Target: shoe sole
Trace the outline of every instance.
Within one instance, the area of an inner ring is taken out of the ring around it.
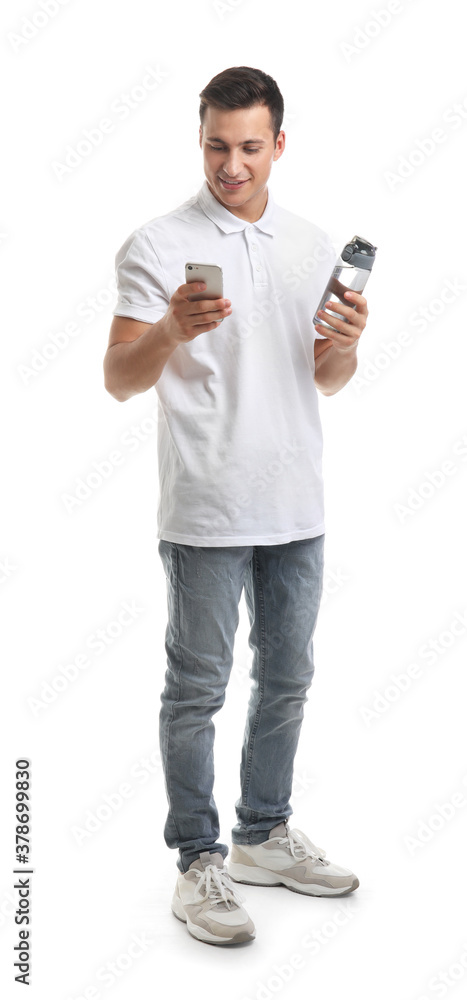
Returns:
[[[231,862],[228,867],[230,876],[236,882],[250,885],[275,887],[282,886],[301,894],[317,896],[344,896],[355,890],[359,885],[359,881],[356,877],[350,886],[343,890],[335,887],[325,887],[319,884],[313,885],[309,884],[301,889],[297,881],[283,874],[278,882],[278,873],[265,869]]]
[[[189,932],[193,937],[205,943],[216,945],[233,945],[250,941],[255,938],[255,933],[250,933],[240,930],[230,939],[215,935],[198,925],[192,923],[187,916],[180,899],[175,896],[172,902],[171,907],[172,911],[177,918],[186,924]]]

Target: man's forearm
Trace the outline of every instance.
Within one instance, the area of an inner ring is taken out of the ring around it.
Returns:
[[[159,379],[167,361],[179,343],[169,334],[163,317],[148,329],[134,341],[117,343],[108,348],[104,361],[105,389],[119,401],[125,401],[134,395],[145,391],[155,385]]]
[[[315,360],[315,383],[318,389],[325,395],[331,395],[337,392],[349,381],[356,371],[358,363],[357,358],[357,345],[345,351],[338,351],[332,343],[328,348],[321,353]]]

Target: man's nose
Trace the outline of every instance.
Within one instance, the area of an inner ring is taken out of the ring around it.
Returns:
[[[230,155],[224,164],[224,169],[226,174],[231,177],[234,177],[241,172],[242,166],[242,162],[240,156],[236,154],[237,155]]]

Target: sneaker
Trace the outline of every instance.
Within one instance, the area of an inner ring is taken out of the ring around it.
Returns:
[[[211,854],[205,850],[189,867],[187,872],[179,874],[171,906],[173,913],[181,920],[187,923],[187,929],[192,936],[203,942],[222,945],[239,943],[255,939],[255,927],[245,910],[241,905],[244,899],[232,884],[228,871],[224,866],[224,859],[221,853]]]
[[[339,896],[348,894],[359,886],[359,881],[354,873],[325,859],[326,852],[315,845],[299,830],[291,830],[286,822],[281,822],[272,829],[267,840],[258,845],[241,845],[233,844],[230,856],[229,871],[233,881],[248,884],[274,886],[283,885],[292,891],[315,896]]]

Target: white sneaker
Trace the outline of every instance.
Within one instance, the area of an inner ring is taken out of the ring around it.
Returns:
[[[282,822],[270,831],[269,838],[259,845],[233,845],[230,855],[229,872],[234,881],[246,884],[274,886],[283,885],[295,892],[316,896],[339,896],[348,894],[359,886],[359,880],[354,873],[325,859],[326,852],[311,842],[301,830],[289,830],[287,822]]]
[[[200,941],[213,944],[233,944],[253,940],[256,934],[254,924],[241,904],[245,899],[233,885],[228,872],[224,865],[224,859],[221,853],[211,854],[205,850],[190,866],[187,872],[179,874],[171,906],[173,913],[181,920],[187,923],[188,932]]]

